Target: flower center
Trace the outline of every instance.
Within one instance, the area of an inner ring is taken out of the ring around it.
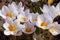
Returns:
[[[14,31],[16,29],[15,25],[10,25],[9,28],[10,31]]]
[[[7,16],[11,18],[12,18],[12,13],[11,12],[7,12],[6,15]]]
[[[26,17],[22,17],[22,21],[26,21],[27,20]]]
[[[53,2],[53,0],[48,0],[48,4],[52,4]]]
[[[48,23],[46,22],[42,22],[40,26],[48,26]]]
[[[26,32],[31,32],[32,31],[31,28],[27,27],[29,28],[26,28]]]
[[[33,21],[36,22],[37,22],[37,18],[34,18]]]
[[[53,33],[56,29],[56,26],[52,26],[52,31]]]

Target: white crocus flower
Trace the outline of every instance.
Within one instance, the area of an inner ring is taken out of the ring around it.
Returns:
[[[37,18],[39,14],[37,13],[33,14],[35,13],[31,13],[30,16],[30,22],[34,24],[35,25],[37,21]]]
[[[53,23],[48,26],[52,28],[49,29],[49,33],[50,31],[52,35],[56,35],[60,34],[60,24],[59,24],[56,22]]]
[[[22,3],[21,1],[18,5],[19,16],[18,14],[17,19],[18,17],[19,21],[24,23],[25,22],[29,20],[29,16],[30,10],[28,9],[24,10],[24,8],[22,4]]]
[[[33,34],[31,33],[35,32],[36,29],[32,23],[28,22],[27,21],[24,25],[26,26],[23,28],[22,27],[22,32],[26,33],[27,34]]]
[[[37,19],[37,24],[36,22],[37,27],[44,29],[48,29],[51,28],[47,26],[53,22],[53,21],[51,17],[47,14],[41,14],[43,15],[39,15]]]
[[[38,2],[40,0],[30,0],[33,2]]]
[[[2,13],[4,16],[12,18],[14,20],[18,14],[18,12],[14,4],[14,1],[13,3],[8,6],[8,7],[4,5],[2,8]]]
[[[12,21],[12,19],[8,17],[6,20],[6,21],[3,25],[4,29],[5,27],[4,34],[7,35],[13,35],[18,36],[22,35],[22,33],[19,25],[17,25],[17,23]],[[9,21],[8,22],[8,20],[9,20]]]
[[[41,36],[41,34],[37,35],[38,34],[34,33],[33,38],[35,40],[43,40]]]
[[[40,8],[43,13],[48,13],[52,18],[53,20],[56,16],[60,15],[59,14],[55,6],[51,5],[53,6],[48,5],[44,5],[42,10],[42,8]]]
[[[21,21],[19,22],[24,22],[22,23],[29,21],[29,12],[30,14],[29,9],[24,10],[26,11],[20,12],[20,14],[16,17]]]

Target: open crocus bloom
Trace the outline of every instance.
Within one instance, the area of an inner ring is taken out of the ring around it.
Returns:
[[[29,10],[27,8],[26,10],[19,14],[17,17],[20,21],[20,22],[24,22],[23,23],[28,21],[29,19]]]
[[[38,34],[34,33],[33,38],[35,40],[42,40],[41,34],[37,35]]]
[[[60,16],[60,3],[58,3],[56,7],[52,5],[53,6],[50,6],[44,5],[42,10],[41,8],[41,11],[49,14],[52,18],[53,19],[58,16]]]
[[[58,35],[60,32],[60,24],[59,24],[56,22],[53,23],[48,26],[52,27],[48,30],[53,34],[51,35]]]
[[[51,28],[47,26],[53,22],[53,21],[51,17],[47,14],[41,14],[43,15],[39,15],[37,21],[36,25],[40,28],[45,29]]]
[[[27,21],[28,21],[29,17],[30,10],[28,9],[27,8],[24,12],[24,8],[21,1],[18,5],[19,16],[18,14],[17,18],[21,21],[19,22],[23,22],[23,23]]]
[[[33,2],[38,2],[40,0],[30,0]]]
[[[35,32],[36,29],[32,23],[28,22],[27,21],[24,25],[26,26],[22,29],[22,33],[23,32],[27,34],[33,34],[31,33]]]
[[[4,29],[5,27],[4,34],[7,35],[13,35],[18,36],[22,35],[22,33],[20,27],[15,23],[17,22],[13,22],[11,19],[7,18],[5,23],[3,25]],[[10,21],[7,21],[8,20]]]
[[[44,5],[42,10],[42,8],[40,8],[43,13],[48,13],[52,18],[53,19],[60,14],[57,9],[59,9],[58,5],[57,7],[56,7],[52,5],[53,6],[48,5]]]
[[[14,4],[14,1],[13,3],[8,6],[8,7],[4,5],[2,8],[2,14],[7,17],[9,17],[13,19],[15,19],[18,14],[18,12]]]
[[[35,25],[37,21],[37,18],[39,14],[37,12],[36,14],[32,13],[30,15],[30,19],[31,23],[33,23]]]

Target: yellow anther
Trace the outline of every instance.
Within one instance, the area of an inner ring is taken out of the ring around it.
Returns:
[[[29,28],[26,28],[26,32],[31,32],[32,31],[31,28],[27,27]]]
[[[11,18],[12,18],[12,13],[11,12],[7,12],[6,15],[7,16]]]
[[[10,25],[9,28],[10,31],[14,31],[16,29],[15,25]]]
[[[48,24],[47,22],[46,22],[42,22],[40,26],[46,26],[47,28]]]

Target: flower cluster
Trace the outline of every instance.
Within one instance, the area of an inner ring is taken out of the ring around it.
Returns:
[[[54,18],[59,15],[60,15],[60,3],[58,3],[56,7],[53,5],[51,7],[50,3],[49,5],[44,5],[42,9],[40,6],[40,10],[44,13],[40,15],[38,14],[40,13],[30,13],[30,10],[28,9],[24,9],[24,6],[23,6],[21,1],[18,5],[14,2],[10,3],[12,4],[8,4],[8,6],[5,5],[3,6],[1,12],[0,10],[0,15],[5,19],[5,23],[3,24],[4,30],[5,28],[4,33],[6,35],[13,35],[18,36],[22,35],[22,32],[26,34],[31,34],[35,32],[36,28],[35,26],[39,27],[37,28],[41,28],[45,30],[47,30],[45,29],[50,30],[48,31],[52,33],[52,35],[56,35],[60,34],[60,24],[57,23],[59,22],[53,22]],[[34,0],[32,0],[32,1],[33,1]]]
[[[53,5],[51,6],[51,5],[44,5],[43,8],[40,7],[41,11],[43,12],[43,14],[46,14],[46,16],[48,19],[47,19],[48,21],[47,22],[49,22],[48,24],[49,24],[48,27],[50,27],[49,30],[53,35],[57,35],[60,34],[60,31],[59,31],[60,30],[60,25],[59,22],[56,21],[55,22],[53,20],[55,19],[55,17],[60,16],[60,3],[58,3],[56,6]],[[48,15],[50,15],[48,16]],[[49,17],[50,16],[50,17]],[[50,23],[50,24],[49,23]]]
[[[5,6],[5,4],[2,8],[1,12],[1,16],[5,19],[5,23],[3,24],[4,30],[5,28],[4,33],[6,35],[13,35],[18,36],[22,35],[22,32],[28,34],[32,34],[34,31],[35,33],[36,27],[34,27],[35,23],[36,23],[38,14],[30,13],[30,10],[28,9],[24,10],[24,6],[23,8],[22,3],[21,1],[17,6],[15,2],[10,3],[12,4],[8,4],[8,6]]]

